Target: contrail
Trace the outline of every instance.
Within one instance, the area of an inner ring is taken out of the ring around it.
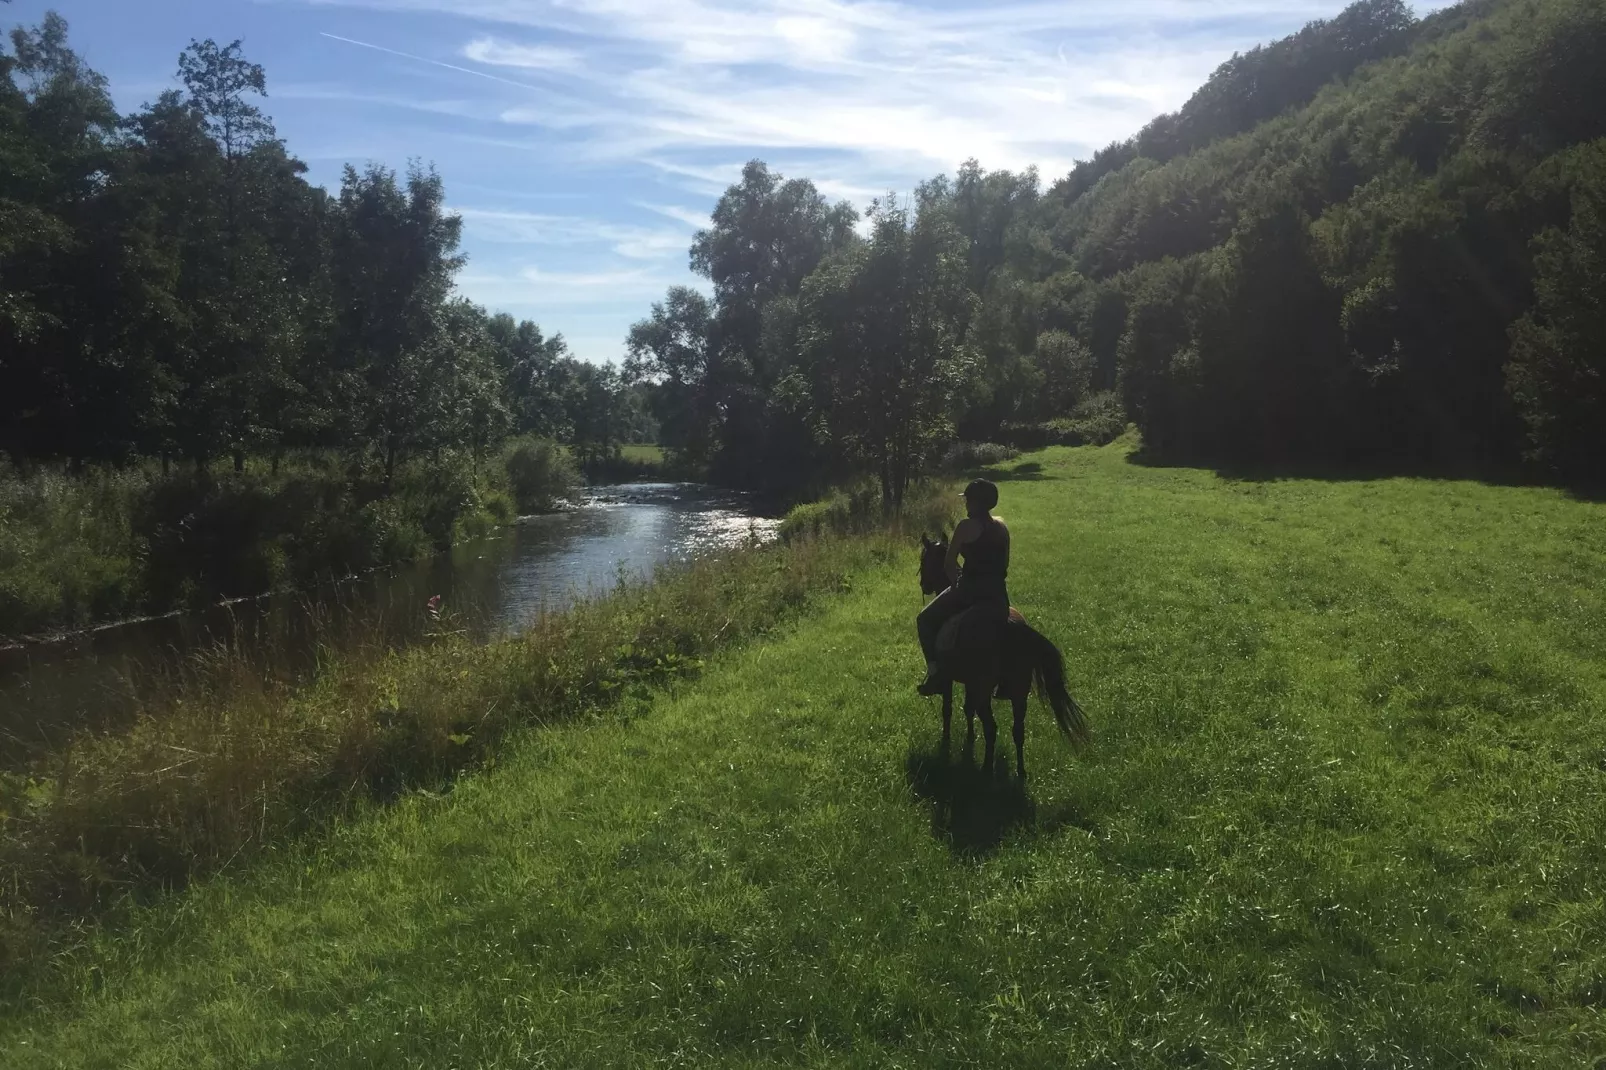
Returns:
[[[540,87],[503,78],[483,72],[385,47],[321,31],[320,36],[393,55],[415,61],[433,65],[512,86],[540,91]]]

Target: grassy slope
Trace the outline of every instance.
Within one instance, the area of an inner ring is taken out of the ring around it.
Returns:
[[[1086,756],[1069,755],[1034,709],[1028,737],[1029,792],[981,786],[933,756],[936,707],[913,696],[913,567],[877,575],[787,637],[726,657],[643,719],[533,731],[509,747],[501,764],[444,798],[415,797],[231,880],[215,881],[64,962],[60,986],[0,1021],[0,1066],[589,1066],[653,1060],[688,1065],[1343,1065],[1585,1064],[1606,1054],[1606,795],[1605,509],[1548,491],[1420,481],[1228,483],[1202,471],[1135,468],[1116,448],[1040,453],[1003,495],[1016,537],[1015,602],[1068,652],[1072,682],[1100,733]]]

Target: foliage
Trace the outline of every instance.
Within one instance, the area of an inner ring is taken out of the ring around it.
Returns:
[[[798,303],[800,357],[814,391],[812,415],[818,427],[851,459],[863,465],[879,479],[884,506],[895,511],[935,445],[950,433],[955,394],[968,369],[961,331],[971,300],[963,274],[965,243],[956,228],[935,213],[905,208],[890,198],[871,208],[869,237],[826,261],[805,281]]]
[[[560,445],[549,440],[522,438],[509,441],[504,448],[503,464],[514,503],[522,515],[549,511],[560,501],[572,493],[578,482],[578,477],[567,454]]]
[[[997,465],[1018,457],[1020,452],[1016,447],[990,442],[976,443],[958,442],[949,447],[943,454],[940,466],[946,472],[964,472],[974,469]]]
[[[1517,460],[1526,423],[1533,456],[1570,477],[1599,476],[1601,450],[1559,428],[1589,425],[1592,410],[1563,414],[1576,389],[1553,387],[1580,367],[1577,347],[1547,332],[1572,318],[1587,333],[1584,294],[1600,286],[1587,250],[1588,206],[1602,158],[1585,147],[1602,133],[1596,99],[1600,65],[1583,59],[1606,31],[1600,6],[1573,0],[1491,0],[1452,8],[1413,24],[1398,4],[1357,3],[1339,17],[1225,65],[1174,121],[1158,121],[1132,142],[1101,154],[1049,193],[1041,224],[1071,266],[1057,292],[1074,295],[1055,325],[1085,342],[1100,367],[1103,344],[1073,312],[1090,285],[1116,287],[1127,307],[1115,368],[1125,404],[1156,455],[1265,461],[1382,459],[1401,466],[1499,468]]]
[[[326,452],[291,453],[276,465],[252,459],[238,472],[177,470],[164,477],[157,466],[90,466],[73,475],[57,464],[0,468],[0,637],[11,638],[82,626],[141,613],[158,613],[224,598],[249,596],[285,586],[302,586],[415,559],[513,518],[508,477],[501,465],[477,466],[467,451],[448,450],[399,465],[388,484],[380,467],[351,466]],[[552,492],[574,478],[565,458],[559,457]]]

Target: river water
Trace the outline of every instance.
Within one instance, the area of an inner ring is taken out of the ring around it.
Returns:
[[[80,727],[114,727],[157,693],[196,675],[221,646],[231,646],[253,662],[253,671],[294,680],[314,665],[319,651],[360,635],[364,641],[403,645],[432,625],[426,603],[437,594],[451,626],[483,639],[516,632],[534,616],[610,590],[621,582],[644,577],[661,564],[683,561],[703,552],[772,538],[779,521],[758,515],[742,497],[693,484],[630,484],[591,488],[578,509],[530,518],[422,563],[364,576],[314,592],[278,594],[184,614],[112,626],[60,641],[0,650],[0,766],[16,766],[31,754],[57,746]]]

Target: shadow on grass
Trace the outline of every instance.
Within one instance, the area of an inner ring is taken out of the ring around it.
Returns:
[[[1387,458],[1368,458],[1348,462],[1328,460],[1256,462],[1161,455],[1144,448],[1129,453],[1126,462],[1143,467],[1206,470],[1224,479],[1252,483],[1304,480],[1343,482],[1404,478],[1446,481],[1471,481],[1493,486],[1559,489],[1575,499],[1588,502],[1606,502],[1606,482],[1565,481],[1535,468],[1511,464],[1442,463],[1392,461]]]
[[[963,474],[970,477],[981,477],[996,482],[1027,481],[1040,481],[1054,478],[1044,472],[1043,465],[1037,462],[1028,462],[1017,465],[1003,466],[985,466],[968,470]]]
[[[932,834],[947,843],[956,855],[974,857],[991,855],[1009,838],[1048,836],[1068,825],[1092,831],[1094,825],[1068,804],[1059,804],[1040,810],[1024,782],[1011,773],[988,777],[980,768],[976,753],[979,743],[969,749],[957,744],[958,755],[945,754],[939,746],[931,749],[912,748],[907,756],[905,774],[912,792],[931,806]],[[1013,749],[1009,748],[1007,766],[1013,766]],[[1000,753],[999,769],[1006,768],[1005,756]]]

